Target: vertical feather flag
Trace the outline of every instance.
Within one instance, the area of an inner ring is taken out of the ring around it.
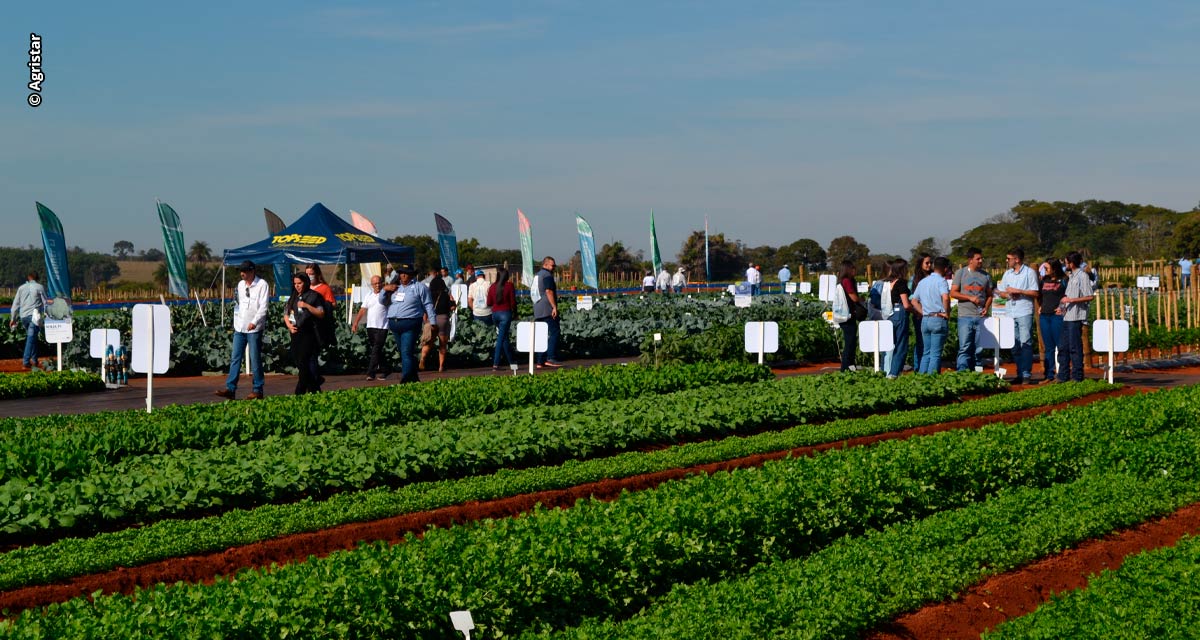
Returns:
[[[290,266],[285,263],[272,264],[275,283],[275,289],[276,295],[287,295],[291,289],[291,281]],[[263,210],[269,234],[273,236],[281,233],[286,227],[283,221],[275,213],[268,209],[264,208]]]
[[[39,202],[35,202],[36,209],[40,219],[43,243],[46,274],[46,288],[48,297],[70,299],[71,288],[65,240],[62,226],[55,213]]]
[[[186,269],[186,256],[184,244],[184,238],[179,217],[175,211],[167,204],[160,201],[156,201],[164,238],[164,244],[169,280],[169,290],[172,295],[184,298],[189,297],[189,292]]]
[[[435,221],[438,234],[438,243],[442,266],[447,268],[452,275],[459,269],[456,236],[452,225],[444,216],[434,213]]]
[[[651,239],[651,259],[654,272],[656,275],[663,270],[661,256],[657,240],[653,209],[651,211],[650,231]]]
[[[708,219],[705,215],[704,247],[705,269],[705,281],[707,282],[711,281],[711,278],[709,262],[709,236]]]
[[[378,263],[360,263],[361,285],[365,291],[370,291],[370,279],[377,275],[382,276],[382,266]],[[355,228],[368,234],[378,236],[377,227],[369,219],[355,211],[350,210],[351,222]]]
[[[586,220],[577,214],[576,218],[580,247],[581,262],[583,279],[585,284],[595,289],[599,288],[596,256],[593,232]]]
[[[517,213],[522,261],[522,282],[530,287],[531,299],[535,302],[539,300],[540,296],[534,281],[534,263],[531,225],[522,211],[518,209]]]

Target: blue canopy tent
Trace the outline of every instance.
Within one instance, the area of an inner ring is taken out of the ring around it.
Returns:
[[[249,259],[257,265],[272,264],[347,264],[356,263],[379,262],[401,264],[414,262],[415,252],[412,247],[392,243],[358,229],[332,212],[321,203],[316,203],[302,216],[279,233],[258,242],[225,252],[222,263],[228,267]],[[277,293],[290,291],[289,285],[276,283]],[[224,273],[222,269],[222,299],[225,286]]]

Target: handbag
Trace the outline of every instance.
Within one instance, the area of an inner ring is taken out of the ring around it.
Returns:
[[[869,315],[869,311],[866,305],[860,301],[853,303],[851,310],[852,319],[856,322],[861,322],[867,319]]]

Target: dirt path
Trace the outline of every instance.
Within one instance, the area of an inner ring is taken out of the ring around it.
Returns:
[[[350,524],[315,532],[293,535],[207,554],[173,558],[145,565],[78,577],[59,584],[21,588],[0,593],[0,610],[16,611],[63,601],[98,591],[130,593],[137,587],[148,587],[161,582],[211,582],[216,576],[232,574],[242,569],[304,560],[311,555],[323,556],[340,549],[353,549],[361,541],[381,540],[396,543],[410,532],[420,533],[431,526],[443,527],[481,519],[509,517],[526,512],[539,503],[548,507],[570,507],[580,498],[616,499],[622,492],[650,489],[662,483],[696,474],[759,466],[765,462],[790,456],[810,456],[830,449],[868,445],[887,440],[898,440],[955,429],[974,428],[997,422],[1013,423],[1057,409],[1088,404],[1103,398],[1136,393],[1127,388],[1054,405],[985,416],[776,452],[703,465],[586,484],[562,490],[547,491],[482,502],[474,502],[368,522]]]

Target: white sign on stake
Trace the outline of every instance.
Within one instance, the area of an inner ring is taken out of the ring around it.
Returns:
[[[786,282],[784,288],[786,293],[793,294],[797,292],[797,282]]]
[[[752,321],[745,324],[744,344],[746,353],[758,353],[758,364],[764,364],[764,353],[776,353],[778,349],[778,324],[774,322],[768,322]]]
[[[1129,351],[1129,322],[1125,320],[1096,320],[1092,325],[1093,351],[1108,352],[1108,381],[1111,385],[1114,381],[1115,363],[1115,353]]]
[[[812,294],[812,283],[807,281],[799,283],[799,289],[800,293],[807,294]]]
[[[859,347],[860,352],[874,354],[874,371],[880,371],[880,353],[892,351],[895,347],[892,321],[868,321],[860,322],[858,327]]]
[[[106,373],[107,361],[107,350],[110,346],[114,351],[120,346],[120,332],[115,329],[96,328],[90,331],[90,337],[89,356],[100,359],[100,375],[107,388],[118,388],[117,384],[109,383]]]
[[[589,295],[584,295],[582,296],[578,296],[576,300],[576,310],[591,310],[593,307],[593,297]]]
[[[146,405],[148,414],[152,411],[153,373],[163,374],[168,370],[169,360],[171,327],[169,310],[166,305],[138,304],[133,306],[132,323],[132,350],[130,367],[133,371],[147,374],[147,394]]]
[[[535,366],[535,353],[542,353],[548,350],[548,326],[546,322],[530,322],[526,321],[517,323],[517,351],[529,353],[529,373],[533,375]]]
[[[56,345],[57,353],[57,370],[62,372],[62,344],[71,342],[73,339],[73,331],[72,320],[68,319],[60,320],[46,318],[43,323],[43,327],[45,338],[47,342]]]
[[[734,296],[734,301],[735,307],[747,308],[751,306],[752,296],[744,294],[738,294]]]
[[[994,349],[994,370],[998,378],[1002,377],[1007,373],[1006,369],[1000,367],[1000,349],[1011,349],[1015,344],[1015,321],[1011,316],[1002,315],[985,318],[978,339],[979,348],[984,349],[990,348]]]
[[[857,293],[867,293],[870,288],[870,284],[866,282],[860,282],[856,284],[857,288]]]
[[[818,297],[820,301],[833,303],[838,284],[836,275],[830,274],[824,274],[819,276],[819,292]]]

